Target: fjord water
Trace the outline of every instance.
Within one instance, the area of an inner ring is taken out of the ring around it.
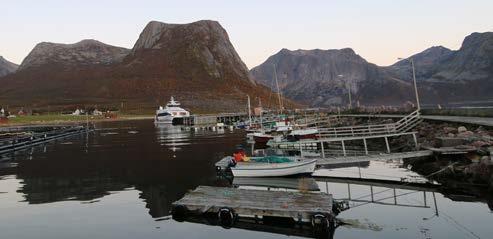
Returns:
[[[150,120],[96,123],[96,132],[0,157],[0,238],[204,238],[275,238],[288,236],[282,234],[239,229],[228,229],[203,224],[173,221],[169,214],[171,203],[181,198],[185,193],[199,185],[228,186],[222,181],[217,179],[213,164],[222,157],[232,153],[236,145],[244,143],[244,133],[240,131],[207,131],[197,132],[183,131],[176,127],[155,126]],[[394,203],[393,190],[374,186],[376,204],[361,202],[370,199],[368,185],[350,185],[350,196],[347,184],[318,181],[320,189],[333,194],[335,198],[343,199],[349,197],[361,200],[350,204],[354,207],[342,213],[338,216],[353,225],[336,227],[334,238],[490,238],[493,214],[485,201],[477,202],[454,201],[439,192],[424,192],[397,189],[397,205],[384,205]],[[324,169],[317,171],[315,175],[328,175],[352,177],[380,178],[394,180],[402,178],[420,179],[420,176],[405,168],[398,162],[372,162],[359,169],[355,167]]]

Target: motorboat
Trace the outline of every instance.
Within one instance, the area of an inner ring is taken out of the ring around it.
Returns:
[[[180,107],[180,103],[177,101],[175,101],[173,95],[170,100],[166,105],[165,107],[160,106],[156,112],[155,119],[155,123],[174,124],[183,124],[183,118],[188,117],[190,116],[190,112]]]
[[[305,139],[316,139],[318,136],[319,131],[317,129],[313,128],[307,128],[305,129],[299,129],[293,130],[288,134],[287,139],[291,141],[295,141]]]
[[[316,165],[317,159],[307,159],[300,157],[281,157],[286,160],[282,162],[274,162],[266,161],[265,158],[269,158],[270,156],[265,157],[252,157],[250,161],[246,162],[239,162],[234,166],[230,166],[231,171],[234,177],[277,177],[297,175],[306,174],[310,175],[314,172]]]

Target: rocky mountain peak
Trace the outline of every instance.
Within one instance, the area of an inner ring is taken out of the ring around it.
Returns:
[[[131,63],[138,63],[143,61],[138,58],[152,55],[155,58],[159,58],[162,64],[177,66],[182,67],[189,66],[188,74],[188,78],[209,77],[216,79],[222,79],[233,77],[246,80],[251,83],[255,83],[249,76],[248,69],[239,56],[230,41],[227,33],[217,21],[203,20],[186,24],[170,24],[154,21],[148,23],[140,35],[132,50],[132,54],[128,57],[127,61]]]
[[[474,47],[479,47],[483,46],[488,48],[489,50],[493,49],[493,32],[487,32],[481,33],[475,32],[471,34],[467,36],[466,36],[462,44],[461,49],[469,48]]]
[[[45,42],[38,43],[25,59],[24,59],[19,68],[21,70],[32,67],[38,67],[47,64],[78,65],[89,65],[102,64],[106,65],[121,61],[129,52],[129,50],[124,48],[112,46],[92,39],[86,39],[76,43],[68,44]]]
[[[11,62],[7,60],[1,56],[0,57],[0,77],[7,75],[14,72],[18,69],[18,65]]]
[[[343,104],[346,100],[345,96],[350,89],[353,94],[357,94],[367,81],[372,81],[377,82],[381,80],[378,75],[379,73],[377,66],[369,63],[350,48],[345,48],[341,49],[335,49],[323,50],[319,49],[290,51],[285,49],[270,57],[262,64],[254,68],[250,71],[254,79],[276,91],[273,81],[275,79],[274,74],[274,65],[276,69],[280,88],[287,97],[310,105],[321,106],[325,106],[335,104]]]

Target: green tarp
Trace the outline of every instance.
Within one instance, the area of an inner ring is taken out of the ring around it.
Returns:
[[[252,161],[266,163],[283,163],[292,162],[292,160],[288,158],[280,156],[264,156],[266,157],[252,158]]]

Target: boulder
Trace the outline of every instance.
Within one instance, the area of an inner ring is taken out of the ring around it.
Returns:
[[[457,133],[462,133],[467,131],[467,128],[464,126],[460,126],[461,127],[458,127],[457,131],[459,132]]]
[[[457,131],[457,129],[453,127],[447,127],[449,126],[443,128],[443,130],[444,132],[449,134],[452,133],[456,133]]]

